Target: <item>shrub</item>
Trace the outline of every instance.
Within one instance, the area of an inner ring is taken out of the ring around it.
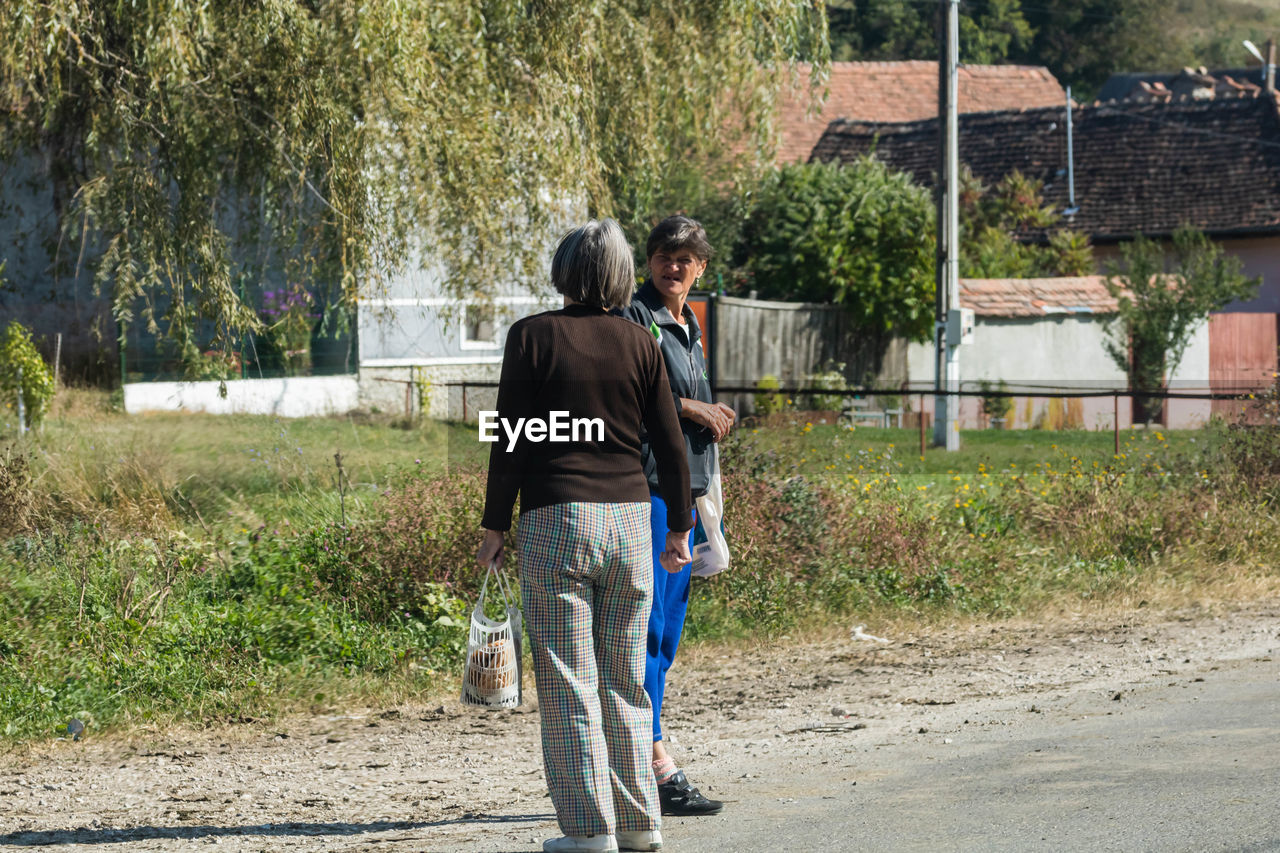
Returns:
[[[980,390],[989,395],[982,398],[982,408],[987,417],[993,419],[1007,419],[1013,408],[1013,399],[1008,393],[1008,387],[1003,379],[994,384],[984,380],[979,383]]]
[[[780,385],[778,377],[770,374],[759,379],[756,384],[757,392],[754,396],[754,413],[759,416],[764,417],[780,412],[785,408],[786,404],[784,396],[778,392]]]
[[[1207,463],[1232,478],[1251,493],[1280,498],[1280,377],[1276,377],[1271,386],[1263,393],[1255,395],[1246,407],[1243,417],[1231,424],[1216,423],[1213,428],[1216,432],[1216,453],[1212,453]]]
[[[25,530],[32,508],[33,500],[30,470],[27,459],[21,452],[15,453],[12,448],[7,447],[0,459],[0,540]]]
[[[482,468],[453,469],[447,477],[414,475],[385,490],[372,507],[370,517],[349,525],[331,524],[314,529],[297,543],[297,551],[291,558],[307,568],[326,589],[356,606],[365,617],[379,622],[396,613],[419,613],[435,590],[440,589],[467,596],[478,590],[481,572],[475,563],[475,552],[479,542],[486,481]],[[515,565],[517,557],[514,547],[507,550],[508,565]]]
[[[54,377],[33,343],[29,331],[16,321],[11,321],[0,336],[0,394],[4,394],[4,406],[17,414],[19,383],[28,427],[38,425],[46,412],[55,391]]]
[[[117,538],[97,528],[76,527],[10,541],[0,553],[0,665],[0,735],[19,738],[53,735],[56,725],[74,715],[99,728],[142,718],[241,719],[288,707],[315,707],[330,692],[353,688],[366,702],[385,682],[402,698],[405,688],[428,688],[436,670],[456,668],[466,640],[465,603],[438,585],[424,585],[412,611],[390,612],[377,622],[364,619],[358,608],[320,580],[299,555],[303,538],[261,534],[219,550],[179,535],[163,540],[134,537]]]
[[[845,365],[841,363],[829,363],[823,371],[807,375],[804,384],[809,387],[842,392],[847,390],[848,386],[843,373]],[[808,396],[805,408],[823,411],[841,411],[844,407],[845,393],[824,394],[815,393]]]
[[[849,164],[817,163],[787,165],[767,175],[755,192],[735,255],[752,275],[762,298],[843,304],[858,329],[924,341],[933,323],[933,248],[931,243],[933,207],[927,191],[913,183],[909,175],[894,172],[871,155]]]

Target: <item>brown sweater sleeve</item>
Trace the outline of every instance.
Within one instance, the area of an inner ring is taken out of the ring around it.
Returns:
[[[644,418],[651,449],[656,461],[660,490],[667,507],[667,526],[670,531],[679,533],[690,530],[693,526],[691,489],[686,449],[675,404],[660,350],[655,343],[649,348],[651,356],[644,366],[648,375],[648,394],[645,404]]]
[[[505,438],[499,430],[498,439],[491,447],[482,527],[489,530],[505,531],[510,529],[512,513],[524,472],[527,442],[520,441],[509,452]],[[497,401],[498,416],[513,422],[530,414],[532,407],[533,384],[528,354],[524,351],[522,325],[518,323],[509,328],[501,369]]]

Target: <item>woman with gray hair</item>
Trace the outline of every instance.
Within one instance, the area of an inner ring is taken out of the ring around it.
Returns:
[[[652,709],[644,688],[646,631],[652,594],[649,484],[641,463],[642,430],[655,457],[659,482],[668,506],[662,561],[665,570],[677,571],[690,562],[687,533],[693,526],[690,486],[684,445],[661,353],[648,332],[608,311],[628,304],[634,284],[632,253],[616,221],[606,219],[574,229],[559,242],[550,273],[566,307],[516,321],[508,332],[498,393],[498,419],[521,438],[495,442],[491,451],[479,564],[500,562],[515,500],[519,497],[520,584],[537,685],[546,778],[563,837],[545,841],[543,851],[659,850],[662,846],[658,792],[650,766]],[[557,418],[587,427],[557,434],[547,426]]]

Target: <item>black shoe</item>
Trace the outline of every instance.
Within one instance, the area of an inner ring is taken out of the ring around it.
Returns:
[[[696,788],[690,784],[683,771],[679,771],[666,781],[658,784],[658,789],[662,814],[673,816],[692,816],[713,815],[719,813],[723,808],[723,802],[708,799]]]

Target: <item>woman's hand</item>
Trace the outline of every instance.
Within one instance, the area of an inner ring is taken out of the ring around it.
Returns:
[[[717,443],[728,433],[734,424],[736,416],[734,410],[722,403],[707,403],[697,400],[685,398],[681,398],[681,416],[711,430],[714,439]]]
[[[692,560],[688,543],[688,531],[678,532],[667,532],[665,550],[659,555],[659,562],[668,573],[677,573]]]
[[[504,544],[504,535],[502,531],[486,530],[480,547],[477,554],[477,561],[481,568],[487,569],[491,563],[495,563],[500,567],[502,563]]]

